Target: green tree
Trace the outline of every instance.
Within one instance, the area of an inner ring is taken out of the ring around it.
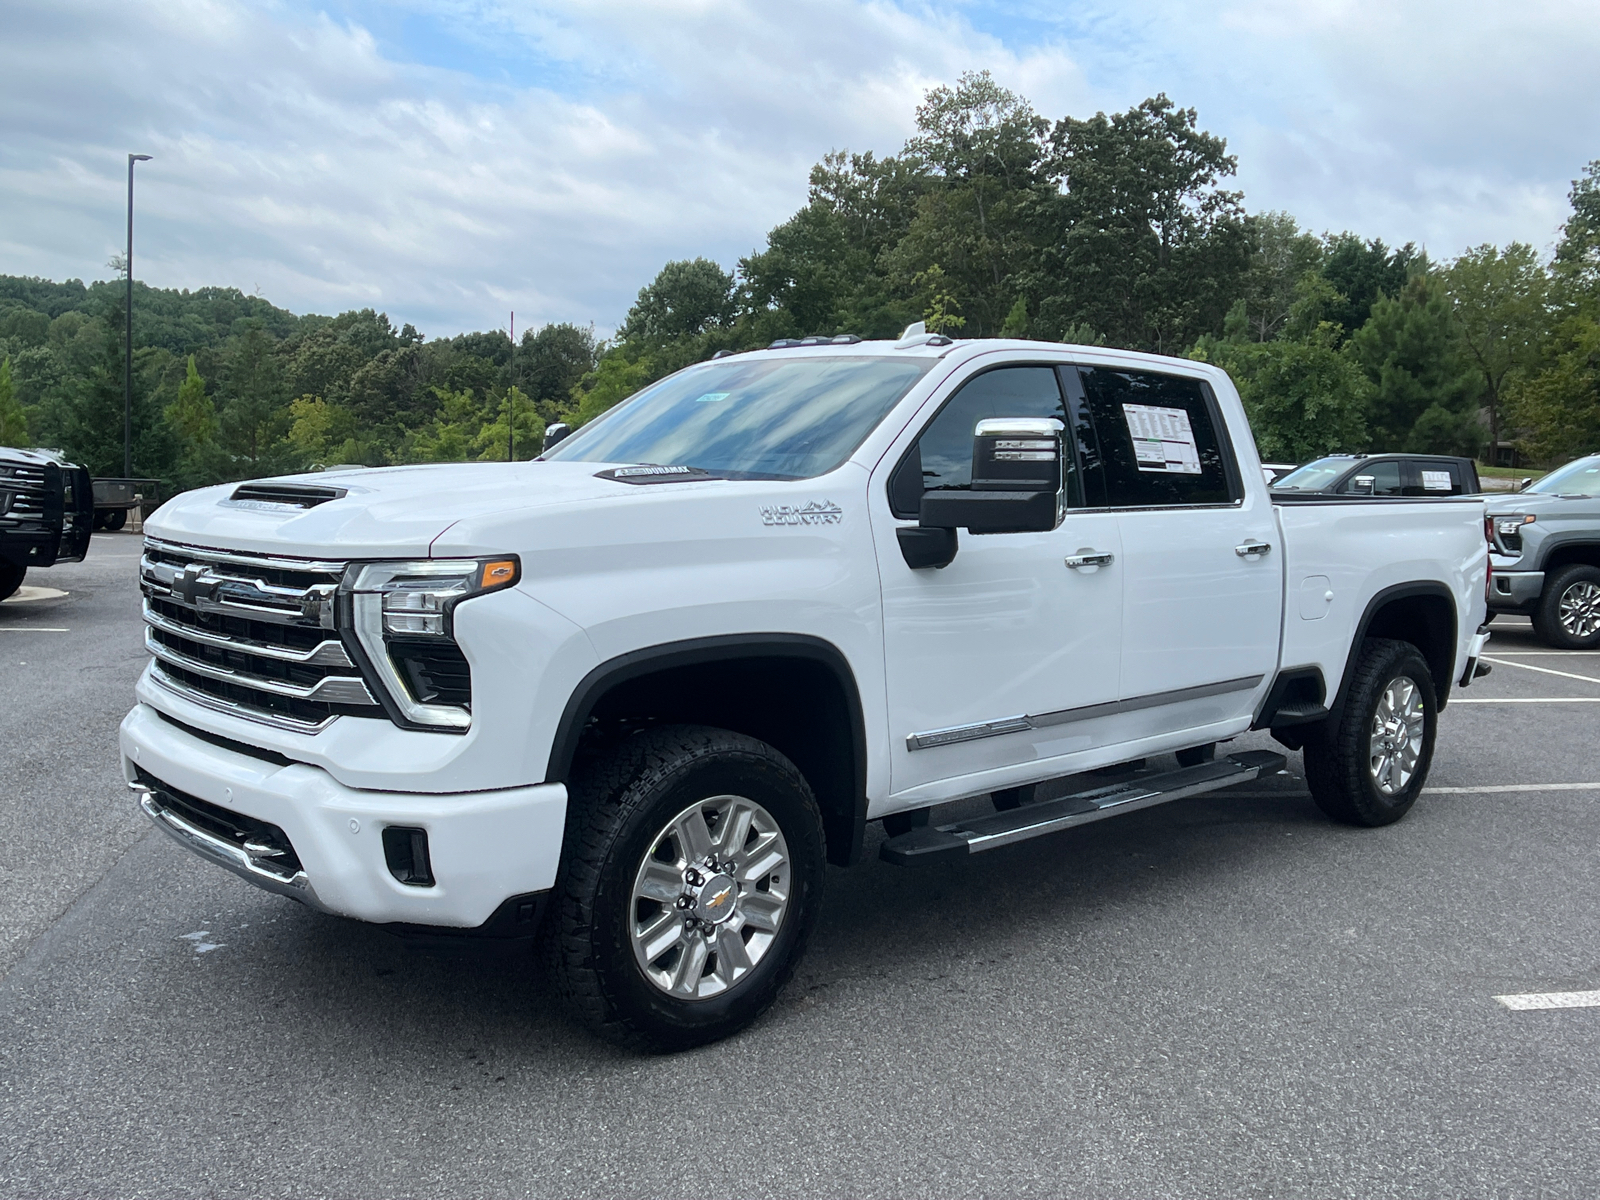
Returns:
[[[1297,302],[1303,300],[1305,276],[1316,272],[1321,264],[1323,253],[1322,243],[1312,234],[1302,231],[1295,220],[1286,212],[1269,212],[1250,216],[1245,223],[1250,249],[1249,267],[1243,279],[1243,311],[1251,336],[1260,343],[1276,337],[1283,331]]]
[[[925,301],[925,316],[946,328],[963,328],[971,336],[995,336],[1009,317],[1018,298],[1019,276],[1032,265],[1036,252],[1034,233],[1036,207],[1052,191],[1045,168],[1049,124],[1022,98],[998,85],[987,71],[963,74],[956,87],[931,89],[916,115],[918,133],[906,143],[905,156],[926,165],[932,183],[917,201],[916,215],[886,259],[893,273],[917,295],[926,292],[931,273],[937,271],[938,299]]]
[[[1483,431],[1471,406],[1473,371],[1463,360],[1459,333],[1444,288],[1430,275],[1414,276],[1394,299],[1379,296],[1366,323],[1349,339],[1350,349],[1370,383],[1367,422],[1374,450],[1427,452],[1470,455],[1478,453]]]
[[[656,342],[692,337],[714,326],[729,324],[734,314],[734,278],[715,263],[705,258],[697,258],[691,261],[674,261],[666,263],[653,282],[641,290],[635,304],[629,311],[619,332],[621,339]]]
[[[0,445],[22,448],[29,446],[26,417],[15,395],[10,356],[0,358]]]
[[[1379,297],[1397,297],[1411,276],[1427,270],[1426,258],[1411,243],[1392,251],[1380,240],[1363,241],[1353,233],[1347,232],[1325,238],[1320,273],[1331,286],[1332,292],[1321,318],[1339,326],[1347,337],[1366,324]]]
[[[206,392],[205,382],[197,370],[195,357],[192,353],[187,360],[186,376],[179,388],[175,401],[167,408],[166,415],[168,422],[185,447],[197,447],[215,440],[217,430],[217,417],[214,403]]]
[[[582,327],[568,323],[553,323],[523,335],[516,359],[516,383],[523,388],[543,417],[550,418],[568,402],[572,388],[597,364],[597,349],[593,326]]]
[[[1227,369],[1239,390],[1263,459],[1301,463],[1329,453],[1363,451],[1369,442],[1366,421],[1369,384],[1357,362],[1336,348],[1334,326],[1324,326],[1306,339],[1281,338],[1263,342],[1244,338],[1224,339],[1202,338],[1192,355]]]
[[[1514,242],[1501,251],[1491,245],[1481,245],[1460,256],[1441,275],[1467,358],[1478,376],[1481,402],[1487,415],[1491,450],[1499,444],[1505,395],[1514,374],[1525,373],[1536,366],[1541,341],[1549,326],[1546,273],[1531,246]]]
[[[493,420],[484,423],[473,438],[472,447],[479,461],[508,461],[508,450],[513,449],[509,435],[514,415],[515,437],[514,451],[517,462],[537,457],[542,450],[544,424],[532,402],[520,389],[514,387],[506,390],[495,407]]]
[[[741,260],[743,318],[750,344],[762,344],[780,336],[854,332],[863,337],[893,337],[916,317],[910,299],[892,285],[883,264],[886,254],[901,240],[917,212],[917,201],[935,183],[926,164],[909,155],[884,157],[840,151],[831,153],[811,171],[807,206],[768,233],[766,249]]]
[[[228,472],[235,478],[270,474],[299,467],[298,456],[284,438],[289,422],[284,384],[271,337],[261,325],[252,323],[234,343],[225,362],[220,387],[219,440],[232,465]]]
[[[1179,109],[1163,94],[1122,113],[1083,120],[1067,117],[1053,131],[1053,170],[1063,190],[1044,207],[1041,265],[1033,286],[1040,296],[1038,325],[1049,330],[1080,322],[1102,332],[1112,345],[1176,354],[1204,332],[1220,333],[1225,315],[1237,298],[1250,259],[1240,194],[1222,188],[1219,181],[1235,173],[1236,159],[1226,153],[1226,141],[1200,130],[1195,109]]]
[[[1591,312],[1578,310],[1567,315],[1552,332],[1544,347],[1544,368],[1513,388],[1509,410],[1526,428],[1525,447],[1535,460],[1549,462],[1600,450],[1600,322]]]
[[[1563,226],[1555,257],[1556,268],[1586,289],[1600,290],[1600,158],[1586,165],[1582,178],[1574,181],[1569,196],[1572,214]]]

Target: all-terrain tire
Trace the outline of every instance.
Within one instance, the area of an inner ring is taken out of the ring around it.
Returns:
[[[15,564],[7,560],[0,560],[0,600],[4,600],[14,594],[21,587],[26,575],[26,567]]]
[[[804,775],[779,751],[751,737],[716,728],[682,725],[645,730],[611,747],[577,775],[570,791],[563,860],[545,935],[560,992],[574,1015],[596,1034],[628,1047],[665,1053],[725,1038],[752,1023],[772,1004],[802,956],[819,911],[825,875],[824,833],[819,809]],[[649,977],[634,950],[640,900],[635,894],[635,879],[663,844],[662,831],[690,806],[728,796],[751,800],[776,822],[788,851],[787,905],[766,948],[744,974],[713,996],[683,997],[670,993]]]
[[[1305,742],[1303,752],[1307,783],[1317,805],[1333,820],[1372,828],[1396,822],[1410,810],[1425,783],[1431,763],[1437,729],[1437,704],[1431,673],[1425,659],[1412,643],[1391,639],[1366,639],[1354,668],[1344,707],[1335,720]],[[1381,725],[1380,706],[1393,705],[1402,686],[1391,696],[1391,685],[1398,685],[1407,680],[1415,691],[1415,705],[1420,711],[1420,747],[1408,738],[1416,754],[1408,773],[1392,765],[1386,787],[1380,783],[1385,730],[1400,722],[1392,716],[1388,727]]]
[[[1583,564],[1571,564],[1548,575],[1534,615],[1535,631],[1546,644],[1561,650],[1590,650],[1600,645],[1600,568]]]

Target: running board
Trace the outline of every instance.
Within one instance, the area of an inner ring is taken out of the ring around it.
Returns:
[[[915,829],[881,843],[880,858],[897,865],[919,865],[985,851],[1113,816],[1250,781],[1285,768],[1286,756],[1270,751],[1242,751],[1217,760],[1137,781],[1104,786],[968,821]]]

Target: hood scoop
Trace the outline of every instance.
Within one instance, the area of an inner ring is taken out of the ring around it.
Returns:
[[[245,483],[238,486],[225,503],[242,507],[265,509],[273,511],[304,511],[348,494],[348,488],[282,483]]]

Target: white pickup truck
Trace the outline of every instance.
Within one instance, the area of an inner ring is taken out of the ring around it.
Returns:
[[[922,335],[891,342],[812,338],[698,364],[649,387],[529,462],[356,470],[208,488],[174,498],[149,519],[141,570],[150,661],[120,734],[127,778],[147,814],[181,843],[259,885],[327,911],[391,926],[517,936],[541,927],[564,993],[591,1028],[632,1044],[668,1049],[723,1037],[757,1017],[793,971],[819,911],[826,866],[860,859],[869,821],[884,823],[881,858],[903,866],[975,853],[1279,770],[1279,753],[1214,749],[1250,729],[1303,751],[1311,794],[1334,819],[1376,826],[1401,818],[1420,792],[1451,685],[1470,683],[1483,640],[1487,551],[1480,498],[1270,497],[1237,393],[1223,371],[1195,362],[1103,349]],[[1175,752],[1176,769],[1074,781],[1066,777]],[[974,820],[940,819],[937,805],[989,795],[995,811]]]

